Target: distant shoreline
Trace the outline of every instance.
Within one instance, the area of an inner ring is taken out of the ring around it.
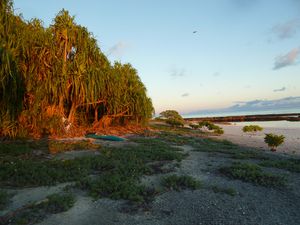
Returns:
[[[282,120],[291,121],[300,121],[300,113],[287,113],[285,114],[277,114],[251,115],[230,116],[223,116],[205,117],[185,118],[183,119],[186,121],[202,121],[207,120],[213,122],[240,122],[259,121],[278,121]]]

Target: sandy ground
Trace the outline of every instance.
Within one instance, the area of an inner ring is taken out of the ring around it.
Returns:
[[[180,167],[168,173],[142,177],[141,182],[147,186],[162,188],[161,181],[163,177],[171,174],[190,175],[203,183],[203,187],[199,190],[194,191],[186,190],[181,192],[171,191],[162,191],[146,209],[136,209],[123,200],[100,199],[96,200],[88,196],[86,192],[80,191],[75,191],[76,201],[72,208],[65,212],[49,215],[37,224],[40,225],[142,225],[235,225],[239,224],[248,225],[298,225],[300,220],[299,210],[300,206],[300,177],[298,173],[272,168],[262,168],[266,171],[286,177],[288,186],[283,189],[269,188],[255,185],[237,180],[230,179],[221,175],[217,170],[222,166],[231,165],[235,160],[223,154],[194,151],[194,147],[188,145],[184,146],[178,146],[190,155],[182,162]],[[264,131],[251,136],[242,132],[241,126],[223,125],[226,134],[219,137],[228,139],[238,144],[267,149],[263,141],[264,134],[269,132],[286,135],[286,142],[278,151],[300,154],[299,148],[300,144],[300,129],[290,128],[283,129],[273,128],[266,128]],[[55,186],[28,188],[10,190],[14,195],[6,211],[0,211],[0,216],[20,208],[28,204],[44,200],[47,195],[54,193],[60,193],[69,182]],[[236,192],[236,196],[230,196],[224,193],[216,193],[210,188],[214,185],[223,188],[233,188]],[[72,151],[56,156],[64,158],[72,158]],[[81,157],[83,152],[75,152],[73,156]],[[84,154],[95,154],[95,151],[90,151]],[[172,167],[172,163],[165,165]]]
[[[288,180],[288,186],[284,189],[277,189],[262,187],[236,180],[232,180],[220,175],[217,171],[220,166],[231,164],[234,160],[225,156],[224,154],[214,154],[193,151],[193,147],[189,146],[181,146],[189,155],[173,173],[180,175],[190,175],[204,183],[204,187],[199,190],[193,191],[188,190],[180,192],[172,191],[168,191],[156,196],[149,209],[145,210],[132,210],[126,201],[121,200],[117,201],[104,198],[96,201],[82,192],[77,193],[75,205],[69,210],[65,212],[51,215],[41,221],[38,225],[127,225],[226,225],[235,225],[239,224],[248,225],[288,225],[294,225],[299,224],[300,218],[299,212],[300,204],[300,195],[299,191],[300,179],[298,174],[282,170],[268,168],[267,170],[285,176]],[[14,197],[9,208],[17,208],[27,203],[41,200],[45,198],[46,194],[56,192],[60,192],[65,184],[60,184],[59,186],[34,188],[19,190]],[[162,177],[169,174],[159,174],[145,177],[140,181],[147,185],[156,186],[160,184]],[[233,188],[237,191],[237,196],[232,196],[222,193],[215,193],[211,190],[210,185],[216,185],[220,187]]]
[[[252,147],[264,150],[268,150],[268,147],[264,141],[265,133],[273,133],[279,135],[285,135],[285,141],[282,145],[278,147],[277,151],[283,153],[295,154],[300,155],[300,128],[295,127],[291,128],[290,127],[286,128],[265,127],[263,131],[252,134],[245,133],[242,131],[243,125],[220,125],[224,130],[224,134],[218,138],[229,140],[233,142],[242,146]]]

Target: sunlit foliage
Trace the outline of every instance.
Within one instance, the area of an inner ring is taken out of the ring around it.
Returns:
[[[26,22],[21,16],[14,14],[12,0],[5,0],[0,2],[0,131],[0,135],[13,136],[26,136],[43,132],[56,133],[66,132],[66,127],[75,127],[75,125],[92,126],[107,126],[113,123],[121,124],[133,121],[139,123],[144,122],[151,118],[154,111],[151,100],[147,95],[145,86],[140,79],[136,70],[129,64],[123,64],[116,62],[112,65],[98,46],[97,41],[89,31],[75,22],[75,18],[69,15],[68,11],[62,10],[58,13],[49,27],[45,28],[41,20],[35,19]]]

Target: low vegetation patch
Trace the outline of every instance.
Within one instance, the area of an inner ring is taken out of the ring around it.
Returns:
[[[267,160],[260,163],[261,166],[270,167],[271,167],[288,170],[288,171],[293,172],[300,173],[300,160],[298,159],[288,159],[284,160]]]
[[[60,160],[30,159],[24,160],[16,158],[14,160],[2,159],[0,166],[0,185],[5,186],[30,186],[51,185],[68,181],[77,181],[77,187],[86,190],[95,198],[106,197],[117,199],[125,199],[134,202],[145,202],[157,192],[139,184],[139,180],[142,175],[147,175],[155,173],[152,166],[155,161],[161,166],[172,161],[180,162],[186,155],[181,149],[169,146],[165,141],[159,139],[143,138],[137,138],[133,140],[139,145],[120,148],[103,148],[100,155],[96,156],[82,157],[69,160]],[[54,196],[50,199],[54,201],[60,201],[60,197]]]
[[[186,157],[187,155],[183,153],[181,149],[174,147],[170,146],[167,143],[160,139],[150,138],[135,138],[137,139],[133,139],[133,141],[140,144],[140,146],[136,147],[131,147],[130,151],[134,152],[140,158],[148,161],[151,160],[159,160],[157,161],[166,160],[175,160],[180,161]]]
[[[220,168],[220,172],[225,175],[229,177],[234,179],[238,179],[246,182],[250,182],[255,184],[264,186],[269,187],[280,187],[285,185],[286,181],[283,177],[263,172],[261,168],[257,165],[255,164],[241,163],[233,163],[231,166],[225,167]]]
[[[52,185],[63,182],[78,180],[79,179],[86,176],[94,171],[98,171],[110,169],[114,167],[113,162],[108,160],[102,156],[98,156],[96,157],[86,157],[78,158],[71,160],[36,160],[32,159],[26,160],[16,159],[12,161],[10,160],[1,160],[0,165],[0,186],[29,186]]]
[[[164,178],[163,179],[163,184],[166,188],[170,190],[174,190],[179,191],[185,189],[190,189],[195,190],[200,188],[201,186],[201,182],[190,176],[185,176],[171,175]]]
[[[50,141],[49,144],[49,152],[52,153],[56,153],[69,151],[78,150],[96,150],[100,149],[100,145],[94,144],[92,142],[83,140],[84,141]]]
[[[148,197],[148,193],[146,187],[142,185],[137,185],[137,179],[124,176],[118,173],[105,173],[100,176],[95,180],[89,179],[85,179],[78,182],[78,187],[84,190],[88,190],[91,196],[97,198],[108,197],[114,199],[123,199],[128,200],[134,202],[144,202],[147,197]]]
[[[195,151],[207,152],[216,153],[228,154],[231,158],[236,159],[256,159],[261,160],[269,158],[263,154],[259,152],[254,150],[250,150],[243,148],[242,148],[235,144],[227,140],[223,140],[204,138],[198,138],[197,140],[196,138],[192,144],[195,148]]]
[[[214,185],[214,186],[211,187],[214,192],[217,193],[223,193],[228,195],[233,196],[237,195],[237,193],[235,189],[231,188],[225,188]]]
[[[71,194],[67,193],[64,193],[60,194],[55,194],[48,196],[46,200],[39,203],[30,205],[24,208],[23,210],[19,211],[12,216],[14,217],[9,218],[5,218],[4,224],[11,225],[26,225],[33,224],[37,223],[41,221],[50,214],[53,214],[63,212],[68,210],[74,205],[75,201],[74,196]]]
[[[1,143],[0,146],[0,157],[11,156],[15,157],[18,156],[29,154],[31,154],[32,150],[33,150],[28,143],[25,143],[21,142],[19,143]]]
[[[249,126],[245,126],[242,128],[243,132],[253,132],[262,131],[263,129],[263,128],[257,125],[247,125]]]
[[[47,196],[48,201],[44,203],[43,203],[42,207],[45,208],[46,211],[50,213],[58,213],[66,211],[73,207],[75,200],[74,196],[70,193],[65,193],[63,194],[53,194],[49,196]]]

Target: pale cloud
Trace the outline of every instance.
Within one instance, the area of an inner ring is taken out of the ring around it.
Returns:
[[[233,110],[243,110],[247,111],[248,110],[269,109],[288,108],[299,107],[300,101],[300,97],[298,96],[296,97],[289,97],[281,99],[271,100],[255,100],[251,101],[237,102],[237,104],[233,106],[228,108],[228,109]]]
[[[274,89],[273,92],[281,92],[286,90],[286,87],[283,87],[279,89]]]
[[[172,77],[181,77],[185,76],[185,69],[183,68],[177,69],[179,68],[174,67],[172,69],[171,67],[170,74]]]
[[[189,95],[189,93],[185,93],[180,96],[182,97],[188,97]]]
[[[221,75],[220,72],[214,72],[213,75],[215,77],[217,77]]]
[[[295,36],[298,31],[300,31],[300,18],[295,18],[297,19],[293,19],[281,24],[278,24],[273,27],[272,30],[276,35],[278,38],[283,39],[291,38],[291,37]]]
[[[234,112],[243,112],[243,113],[248,111],[250,112],[264,110],[284,109],[299,108],[300,104],[300,96],[297,96],[293,97],[289,97],[280,99],[270,100],[262,100],[242,101],[238,101],[234,102],[234,105],[230,107],[220,109],[206,110],[202,110],[193,112],[191,112],[195,114],[198,113],[214,113],[227,112],[225,113]]]
[[[273,69],[276,70],[284,67],[293,65],[297,64],[297,59],[300,53],[300,48],[295,48],[291,50],[291,51],[284,55],[277,56],[275,59],[275,61]]]
[[[121,57],[126,51],[129,47],[130,46],[126,43],[121,41],[117,43],[110,48],[109,47],[108,54],[108,55],[112,55],[117,57]]]

